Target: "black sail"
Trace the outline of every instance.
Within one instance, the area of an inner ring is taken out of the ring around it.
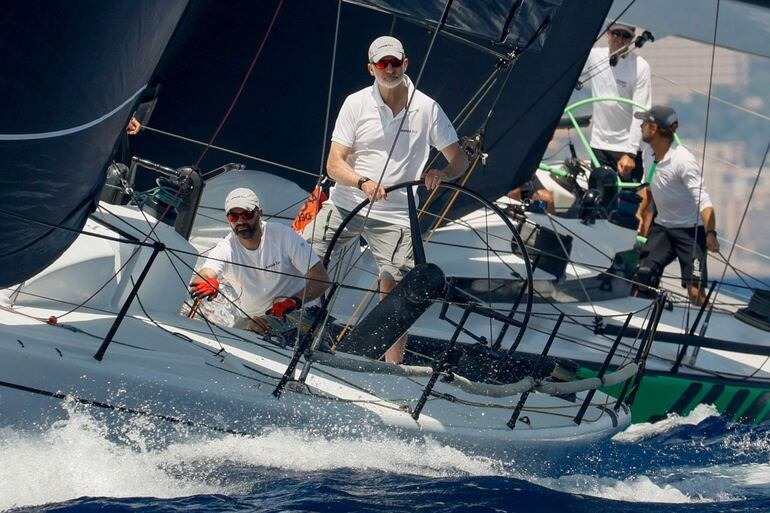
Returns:
[[[500,55],[519,48],[521,57],[510,65],[511,73],[484,133],[484,148],[489,154],[486,167],[476,169],[469,186],[495,199],[533,175],[573,89],[586,58],[601,28],[612,0],[525,1],[516,11],[517,0],[478,2],[456,0],[452,4],[445,29],[427,56],[432,34],[424,28],[440,16],[446,1],[407,2],[362,0],[342,4],[335,65],[332,69],[337,1],[309,2],[298,0],[229,3],[203,0],[194,0],[161,63],[162,91],[149,124],[153,127],[204,142],[209,140],[229,107],[279,5],[281,10],[241,94],[216,140],[217,145],[310,172],[310,176],[210,150],[200,164],[203,170],[234,160],[290,179],[309,189],[322,165],[338,110],[347,95],[373,83],[366,70],[367,48],[376,36],[392,33],[404,43],[410,62],[407,74],[414,80],[428,57],[419,88],[439,102],[449,117],[454,119],[495,69]],[[203,148],[147,131],[132,141],[132,153],[175,167],[196,162]],[[503,72],[493,89],[458,131],[460,136],[473,136],[479,130],[505,77]],[[333,70],[330,116],[326,125],[326,101]],[[465,22],[460,14],[476,8]],[[460,211],[469,206],[459,203],[454,206]],[[440,200],[432,208],[442,208]]]
[[[129,2],[95,2],[81,1],[55,2],[14,0],[4,2],[0,22],[0,98],[4,105],[0,112],[0,274],[0,287],[6,287],[23,281],[48,266],[71,245],[96,203],[105,179],[105,169],[111,159],[118,141],[186,7],[187,0],[136,0]]]

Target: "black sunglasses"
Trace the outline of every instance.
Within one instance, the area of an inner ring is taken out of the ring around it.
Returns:
[[[620,30],[616,30],[610,32],[612,36],[620,38],[629,40],[633,38],[633,34],[630,33],[625,31]]]

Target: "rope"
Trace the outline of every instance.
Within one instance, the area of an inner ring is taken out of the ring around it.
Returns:
[[[235,95],[218,126],[212,135],[208,143],[195,163],[194,167],[198,168],[201,162],[223,127],[243,91],[248,80],[270,34],[283,4],[283,0],[279,0],[271,20],[260,44],[247,70]]]
[[[576,268],[574,261],[568,257],[568,261],[572,267],[574,273],[582,290],[590,305],[596,317],[599,317],[594,304],[586,289],[582,279]],[[562,251],[564,255],[570,256],[560,234],[556,228],[552,215],[546,213],[547,218],[551,224],[551,228],[555,235]]]
[[[341,0],[338,0],[337,5],[332,55],[329,78],[326,108],[325,112],[323,136],[322,135],[319,168],[315,187],[313,191],[318,193],[318,198],[314,209],[315,211],[314,220],[320,210],[321,205],[322,185],[325,179],[324,175],[326,142],[328,135],[328,129],[330,117],[335,65],[336,61],[341,14]],[[316,239],[315,234],[315,229],[316,225],[313,221],[313,233],[310,242],[311,251],[307,259],[306,268],[310,270],[310,263],[314,251],[313,247]],[[300,347],[300,330],[297,330],[295,341],[295,347]],[[302,295],[301,300],[304,305],[306,300],[307,286],[302,288]],[[300,315],[300,323],[302,322],[302,318],[304,311]]]

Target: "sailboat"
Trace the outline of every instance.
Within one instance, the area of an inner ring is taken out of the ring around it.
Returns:
[[[23,42],[22,30],[41,35],[33,53],[4,52],[4,64],[15,65],[14,79],[3,84],[12,129],[0,135],[0,161],[4,167],[3,226],[0,320],[0,423],[23,428],[44,428],[67,415],[66,404],[81,405],[119,424],[131,417],[208,431],[249,435],[282,425],[305,428],[323,435],[366,436],[388,431],[409,438],[426,437],[494,453],[535,446],[574,445],[608,437],[630,424],[629,400],[614,400],[596,388],[618,384],[633,393],[645,361],[643,351],[620,367],[607,363],[600,376],[580,380],[544,349],[538,358],[521,358],[513,353],[485,371],[452,346],[464,329],[461,323],[440,356],[405,366],[379,362],[364,350],[400,334],[387,326],[414,323],[398,308],[373,343],[363,330],[336,333],[326,317],[318,316],[303,325],[301,316],[292,336],[281,338],[232,329],[179,314],[188,299],[187,284],[200,252],[187,240],[197,213],[205,179],[226,181],[238,176],[237,166],[218,166],[203,173],[203,154],[195,167],[175,167],[134,157],[130,167],[112,164],[122,132],[151,82],[152,72],[172,35],[184,33],[185,1],[157,3],[146,1],[123,6],[62,5],[56,15],[33,17],[34,6],[22,1],[6,6],[6,20],[17,20],[2,37]],[[568,23],[577,8],[546,1],[505,9],[505,16],[470,15],[446,2],[440,10],[411,13],[433,27],[433,32],[487,38],[494,32],[495,42],[507,54],[547,52],[551,22]],[[438,301],[454,301],[459,290],[438,266],[427,262],[404,280],[406,299],[430,308]],[[132,182],[139,168],[159,176],[151,196],[138,199]],[[471,297],[464,304],[475,313],[484,312],[523,334],[527,324],[495,313]],[[468,187],[451,186],[497,214],[500,210]],[[511,236],[519,241],[524,269],[529,267],[526,249],[508,221]],[[324,351],[323,338],[334,337],[337,351]],[[647,324],[639,348],[649,342],[653,324]],[[592,40],[586,31],[581,44],[586,52]],[[40,62],[52,64],[41,78]],[[369,313],[377,315],[385,301]]]
[[[600,217],[592,224],[579,219],[525,212],[517,219],[531,236],[529,252],[542,254],[532,274],[535,286],[534,311],[527,336],[517,343],[517,334],[484,317],[471,316],[459,342],[496,349],[539,355],[561,310],[568,320],[551,351],[576,363],[579,375],[588,376],[601,368],[605,355],[620,334],[623,358],[615,357],[614,365],[635,354],[629,345],[639,337],[639,325],[654,305],[630,296],[626,259],[636,243],[634,232]],[[548,32],[550,44],[539,50],[537,61],[525,52],[510,69],[505,92],[493,106],[498,115],[484,122],[498,91],[488,83],[501,84],[504,73],[489,74],[497,62],[477,56],[465,61],[469,46],[456,35],[437,42],[435,58],[447,64],[462,61],[462,75],[472,79],[456,80],[457,72],[450,64],[425,77],[425,83],[458,122],[465,122],[471,143],[478,138],[480,154],[488,154],[464,184],[487,199],[497,199],[527,179],[536,167],[585,60],[575,29],[600,33],[604,6],[596,4],[582,12],[573,11],[574,23]],[[703,309],[689,307],[672,293],[662,300],[661,321],[634,407],[634,421],[655,420],[672,413],[685,414],[700,403],[715,403],[720,412],[732,419],[758,423],[767,418],[767,337],[762,325],[767,316],[763,291],[757,290],[749,301],[726,297],[721,284],[712,289],[722,300]],[[507,313],[521,289],[509,263],[493,256],[489,269],[466,264],[490,261],[487,239],[496,229],[507,231],[506,223],[488,209],[474,210],[468,195],[455,198],[443,228],[438,228],[433,245],[444,244],[436,256],[442,267],[465,279],[481,302]],[[672,7],[664,2],[647,1],[638,5],[612,5],[608,20],[621,16],[632,22],[691,39],[766,56],[762,22],[766,9],[755,2],[681,2]],[[287,133],[271,129],[279,122],[253,104],[264,123],[256,128],[248,116],[225,136],[230,147],[251,148],[273,162],[262,162],[261,169],[284,176],[310,190],[315,173],[306,179],[295,171],[317,167],[316,152],[296,152],[297,141],[322,142],[323,122],[306,123]],[[340,49],[346,57],[336,60],[335,89],[352,90],[345,80],[355,76],[359,58],[348,49],[365,46],[369,34],[359,37],[355,27],[380,26],[384,32],[396,25],[407,42],[412,36],[420,49],[426,45],[400,17],[384,21],[372,13],[350,9],[342,12],[350,21]],[[324,102],[328,78],[304,67],[293,70],[288,82],[275,78],[260,88],[263,97],[276,98],[302,73],[302,84],[315,80],[317,87],[304,90],[297,111],[304,111]],[[440,306],[409,330],[414,344],[450,339],[453,328],[443,320]],[[575,204],[579,194],[569,175],[564,180],[552,179],[552,162],[537,173],[558,194],[564,211]],[[205,60],[195,60],[202,70],[194,82],[200,86],[191,95],[218,88],[217,78],[227,70],[221,63],[207,69]],[[325,32],[333,32],[334,11],[327,5],[309,13]],[[157,112],[158,123],[171,126],[184,107],[185,98],[176,109],[168,104]],[[446,251],[471,235],[477,255]],[[190,75],[169,76],[169,86],[184,95]],[[138,146],[155,155],[167,155],[156,139],[145,139]],[[302,201],[301,194],[272,211],[279,219]],[[748,24],[754,28],[739,36],[719,27],[717,19],[727,26]],[[433,202],[432,215],[440,215],[454,190]],[[463,107],[481,95],[488,102],[469,114]],[[209,22],[218,19],[216,10],[200,9],[199,17]],[[631,311],[645,314],[623,329],[624,318]],[[381,11],[398,12],[393,2],[375,2]],[[334,312],[340,320],[352,317],[355,306]],[[303,62],[304,55],[288,53],[287,62]],[[590,172],[590,166],[572,170],[578,179]],[[688,16],[705,12],[701,23],[689,23]],[[259,189],[263,179],[239,178]],[[514,207],[506,198],[496,204],[503,209]],[[206,238],[194,239],[199,249],[206,249]],[[371,287],[371,277],[356,284],[363,288]],[[290,41],[293,36],[277,33],[278,41]],[[204,200],[203,205],[218,205],[220,199]],[[673,281],[666,290],[677,293],[678,285]],[[347,299],[349,305],[358,305],[360,297]],[[239,25],[225,24],[241,36]],[[510,259],[522,267],[523,260],[514,255]],[[333,49],[326,45],[324,55],[333,56]],[[294,169],[274,165],[288,162]],[[567,1],[559,9],[573,9]],[[665,20],[654,14],[666,11]],[[612,392],[620,397],[622,386]],[[508,247],[500,255],[513,253]],[[528,312],[520,308],[519,318]]]

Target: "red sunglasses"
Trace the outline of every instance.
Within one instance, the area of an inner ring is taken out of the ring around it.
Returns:
[[[386,69],[388,65],[392,65],[394,68],[398,68],[402,66],[403,62],[402,60],[392,57],[394,58],[384,58],[373,64],[378,69],[383,70],[381,69]]]
[[[245,221],[249,221],[254,218],[256,214],[256,210],[247,211],[245,210],[239,213],[229,212],[226,215],[229,222],[234,223],[238,222],[239,219],[243,219]]]

